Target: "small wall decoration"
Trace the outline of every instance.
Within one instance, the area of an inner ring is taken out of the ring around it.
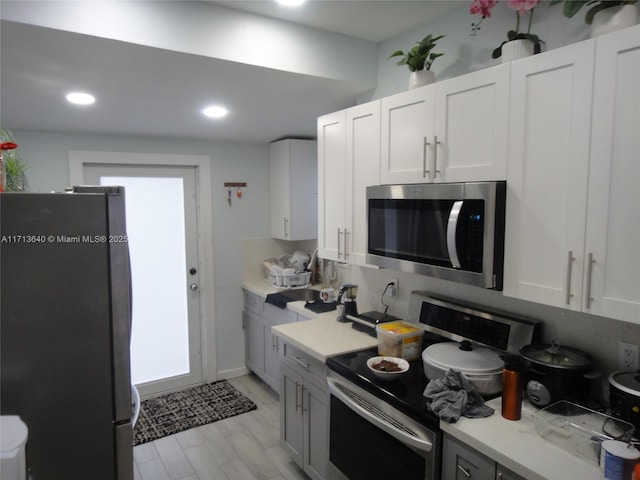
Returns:
[[[247,182],[224,182],[224,187],[228,188],[227,189],[227,200],[230,208],[232,205],[233,189],[236,188],[235,195],[238,199],[242,199],[243,193],[242,188],[245,188],[247,186]]]

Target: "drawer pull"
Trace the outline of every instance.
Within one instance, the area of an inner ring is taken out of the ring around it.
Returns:
[[[457,467],[465,476],[469,478],[471,477],[471,473],[469,469],[462,466],[463,465],[458,464]]]
[[[290,357],[294,360],[304,368],[307,369],[309,369],[311,365],[301,360],[299,357],[295,356],[294,357]]]

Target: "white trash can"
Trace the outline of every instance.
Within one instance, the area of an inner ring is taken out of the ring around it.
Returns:
[[[0,470],[2,473],[2,480],[26,480],[26,469],[25,446],[27,441],[28,433],[27,427],[20,417],[15,416],[0,416]]]

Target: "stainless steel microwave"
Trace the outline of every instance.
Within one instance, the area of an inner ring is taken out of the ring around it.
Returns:
[[[373,186],[367,187],[367,209],[368,241],[366,260],[370,264],[491,289],[502,290],[503,280],[505,201],[506,193],[506,183],[502,181],[490,182],[394,185]]]

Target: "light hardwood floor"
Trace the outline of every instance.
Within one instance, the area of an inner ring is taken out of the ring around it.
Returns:
[[[253,374],[229,380],[232,385],[257,404],[257,410],[186,431],[134,447],[134,466],[135,480],[308,480],[307,476],[292,462],[279,443],[279,399]]]

